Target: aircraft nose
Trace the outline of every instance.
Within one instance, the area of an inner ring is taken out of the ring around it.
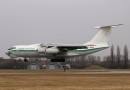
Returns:
[[[11,53],[8,51],[6,51],[5,54],[7,54],[9,57]]]

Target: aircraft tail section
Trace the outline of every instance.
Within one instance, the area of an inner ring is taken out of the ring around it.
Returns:
[[[93,40],[91,40],[87,43],[83,44],[85,45],[90,44],[107,44],[109,36],[110,36],[112,28],[122,25],[124,24],[119,24],[117,25],[103,26],[98,26],[94,28],[99,29],[98,33],[94,36],[95,37],[91,39]]]

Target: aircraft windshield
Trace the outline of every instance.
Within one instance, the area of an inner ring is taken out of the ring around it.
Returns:
[[[7,50],[17,49],[16,48],[16,47],[12,47]]]

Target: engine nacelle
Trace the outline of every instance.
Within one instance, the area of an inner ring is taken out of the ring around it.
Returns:
[[[52,47],[53,48],[39,48],[37,52],[40,53],[41,53],[54,54],[61,52],[56,48]]]
[[[40,48],[36,51],[39,53],[45,53],[46,49],[44,48]]]
[[[45,51],[45,53],[51,54],[55,54],[61,52],[56,48],[47,48]]]

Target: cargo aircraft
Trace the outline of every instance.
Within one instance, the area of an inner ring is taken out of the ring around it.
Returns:
[[[109,46],[107,42],[108,42],[108,38],[111,32],[112,28],[114,28],[114,27],[122,25],[123,24],[119,24],[117,25],[102,26],[98,26],[95,28],[100,30],[98,32],[94,37],[93,39],[88,42],[83,44],[77,44],[79,45],[75,44],[71,45],[72,44],[50,44],[44,43],[28,45],[22,45],[14,46],[10,48],[6,51],[6,53],[9,57],[14,58],[23,57],[25,62],[27,62],[29,57],[38,58],[42,57],[46,58],[51,59],[52,62],[65,62],[65,59],[69,59],[67,58],[78,56],[91,54],[108,48]]]

